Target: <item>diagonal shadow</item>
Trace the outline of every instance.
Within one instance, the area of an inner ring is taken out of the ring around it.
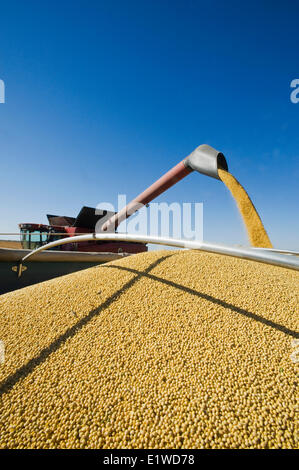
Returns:
[[[148,273],[139,271],[132,268],[114,265],[106,266],[102,267],[109,269],[116,269],[128,271],[148,278],[152,280],[160,282],[172,287],[182,290],[187,293],[200,297],[215,304],[220,305],[235,312],[247,317],[248,318],[253,319],[270,327],[280,331],[286,334],[295,338],[299,338],[299,333],[286,327],[285,326],[264,318],[261,316],[241,308],[217,298],[210,295],[199,292],[195,290],[168,280],[159,277]]]
[[[117,291],[107,299],[97,308],[89,312],[89,314],[81,319],[71,327],[67,329],[64,333],[55,340],[48,346],[42,349],[39,354],[31,359],[25,364],[19,368],[12,374],[5,379],[0,385],[0,396],[13,388],[15,384],[22,380],[35,370],[35,368],[46,360],[50,355],[61,347],[65,341],[75,336],[77,332],[90,322],[95,317],[108,307],[118,298],[135,284],[143,275],[147,275],[149,271],[153,269],[167,258],[173,254],[161,257],[146,268],[144,272],[138,271],[136,277],[125,283],[123,287]]]

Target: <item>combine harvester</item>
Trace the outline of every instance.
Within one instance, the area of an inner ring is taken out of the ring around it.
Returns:
[[[87,240],[79,245],[74,238],[80,234],[90,234],[94,232],[95,227],[100,228],[100,224],[116,213],[104,210],[98,215],[96,209],[84,206],[76,218],[64,216],[46,215],[50,224],[19,223],[21,243],[21,249],[4,248],[0,247],[0,274],[1,278],[0,289],[0,294],[73,272],[127,256],[131,254],[147,251],[147,246],[143,243],[120,241],[105,241]],[[67,237],[69,243],[56,246],[48,251],[37,254],[24,276],[16,276],[17,263],[32,251],[64,238]]]
[[[26,276],[30,270],[27,262],[38,261],[44,251],[63,246],[70,246],[69,236],[73,236],[72,244],[76,250],[79,242],[86,250],[86,246],[98,247],[100,242],[100,248],[95,251],[106,251],[105,254],[90,254],[90,256],[99,256],[98,261],[94,258],[94,262],[103,262],[119,257],[119,248],[122,252],[121,256],[148,250],[145,245],[148,243],[200,250],[208,252],[221,254],[260,262],[297,270],[299,269],[298,253],[290,251],[273,249],[270,241],[257,212],[246,192],[228,171],[228,165],[223,154],[208,145],[200,145],[191,154],[179,163],[133,200],[124,208],[120,212],[111,214],[110,218],[103,223],[99,232],[95,232],[94,228],[96,224],[95,220],[88,226],[91,233],[79,235],[74,226],[68,229],[69,237],[44,243],[36,249],[25,254],[13,268],[17,273],[15,284],[22,278],[22,272],[27,269]],[[115,233],[119,224],[193,171],[221,180],[223,179],[236,199],[240,211],[244,220],[252,247],[238,247],[194,241],[152,236],[133,235],[125,233]],[[60,251],[59,254],[55,253],[55,260],[65,262],[65,252]],[[233,181],[232,188],[227,181],[227,175]],[[73,253],[78,256],[82,256],[82,251]],[[83,266],[72,270],[82,269]],[[81,257],[79,263],[84,262]],[[116,250],[111,250],[112,245]],[[93,245],[85,245],[89,242]]]

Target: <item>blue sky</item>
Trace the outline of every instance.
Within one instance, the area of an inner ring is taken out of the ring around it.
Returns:
[[[125,193],[130,200],[203,142],[207,143],[224,152],[231,171],[248,190],[276,247],[298,249],[299,104],[292,104],[290,82],[299,76],[298,29],[299,3],[292,1],[251,1],[246,5],[236,1],[145,0],[91,1],[21,1],[0,2],[0,77],[6,84],[6,104],[0,104],[0,232],[16,231],[18,222],[46,222],[45,213],[76,215],[82,205],[96,206],[101,201],[116,203],[118,193]],[[218,181],[194,173],[161,196],[158,201],[204,202],[204,240],[231,244],[248,242],[235,205],[224,185]]]

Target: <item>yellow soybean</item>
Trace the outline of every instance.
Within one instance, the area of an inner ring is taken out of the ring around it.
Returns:
[[[290,358],[298,324],[297,272],[244,260],[193,251],[155,251],[137,255],[28,287],[0,296],[0,340],[5,344],[5,362],[0,365],[0,448],[295,448],[298,444],[296,440],[295,413],[298,402],[296,367]]]
[[[218,172],[220,178],[230,191],[236,202],[246,227],[248,235],[251,245],[257,247],[272,248],[272,245],[258,213],[246,191],[233,175],[225,170],[219,169]]]

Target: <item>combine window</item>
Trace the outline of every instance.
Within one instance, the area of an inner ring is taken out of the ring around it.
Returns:
[[[34,249],[46,243],[47,239],[47,234],[42,234],[41,232],[37,231],[33,231],[21,229],[21,239],[22,247],[25,249]]]
[[[48,232],[50,233],[44,233],[46,229],[40,230],[34,230],[32,231],[28,229],[21,229],[21,240],[22,248],[32,250],[37,248],[48,243],[59,239],[60,237],[54,233]],[[60,248],[59,246],[54,248],[54,249],[59,250]]]

